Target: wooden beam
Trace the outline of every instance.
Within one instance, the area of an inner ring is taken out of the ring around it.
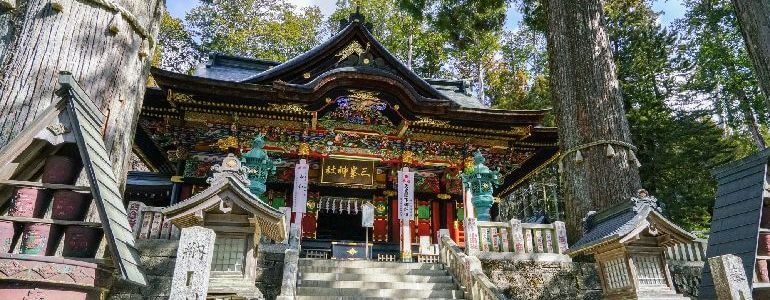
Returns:
[[[55,184],[36,182],[16,180],[0,180],[0,186],[9,186],[30,187],[51,189],[60,190],[60,189],[77,191],[81,191],[90,192],[91,188],[87,186],[80,186],[60,184]]]

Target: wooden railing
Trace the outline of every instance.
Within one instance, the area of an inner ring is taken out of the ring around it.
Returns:
[[[164,207],[156,207],[146,206],[140,202],[130,201],[127,210],[130,224],[133,228],[133,232],[136,239],[169,239],[174,240],[179,238],[180,230],[169,222],[165,217],[161,211]]]
[[[482,272],[480,260],[476,257],[466,255],[460,247],[445,233],[440,236],[440,262],[447,268],[466,294],[466,298],[476,300],[499,299],[506,299],[490,279]]]
[[[694,242],[686,244],[678,244],[674,246],[668,247],[665,252],[666,258],[668,260],[678,261],[699,262],[706,262],[706,255],[707,240],[703,239],[696,239]]]
[[[543,259],[549,257],[559,258],[560,260],[569,258],[564,254],[568,248],[565,226],[563,222],[558,221],[551,224],[539,224],[521,223],[518,219],[513,219],[508,222],[488,222],[480,221],[476,222],[478,234],[478,250],[483,253],[488,252],[496,252],[522,254],[526,254],[526,257]],[[466,242],[470,241],[466,236]]]

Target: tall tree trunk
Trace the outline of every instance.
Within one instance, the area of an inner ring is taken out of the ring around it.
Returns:
[[[485,90],[484,81],[484,76],[483,59],[479,59],[478,64],[478,87],[479,87],[477,96],[479,103],[483,104],[484,106],[484,88]]]
[[[764,0],[732,0],[749,55],[751,58],[755,73],[761,89],[765,96],[768,111],[770,111],[770,1]]]
[[[407,63],[407,67],[411,70],[412,70],[413,50],[413,34],[411,31],[408,36],[408,51],[407,55],[408,57]]]
[[[105,142],[113,164],[115,174],[124,186],[136,124],[141,107],[149,69],[151,45],[157,35],[160,20],[165,9],[163,0],[136,1],[128,0],[18,0],[18,6],[13,9],[0,11],[0,79],[0,148],[5,145],[57,99],[53,92],[58,88],[57,75],[59,71],[70,71],[107,118],[103,129]]]
[[[641,186],[638,168],[630,159],[630,148],[612,145],[617,155],[608,158],[606,144],[594,146],[580,150],[583,160],[576,161],[576,152],[569,152],[588,143],[610,140],[631,143],[628,121],[625,115],[615,69],[606,31],[602,24],[603,10],[600,0],[550,0],[548,4],[548,45],[552,100],[555,108],[561,153],[566,154],[562,161],[562,175],[566,208],[566,220],[569,236],[573,242],[582,235],[582,219],[590,211],[599,210],[630,199]]]

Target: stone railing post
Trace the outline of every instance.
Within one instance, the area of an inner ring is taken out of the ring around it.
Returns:
[[[709,266],[710,266],[717,297],[718,300],[739,299],[752,299],[752,292],[749,286],[747,277],[740,257],[730,254],[713,257],[708,259]]]
[[[291,300],[295,299],[297,285],[299,254],[300,248],[299,237],[300,233],[299,229],[299,225],[295,223],[296,224],[291,224],[289,232],[288,241],[289,248],[284,253],[284,263],[282,280],[281,291],[280,295],[275,299],[282,300]]]
[[[565,223],[561,221],[557,221],[553,223],[556,236],[556,240],[558,245],[557,250],[557,254],[565,254],[568,249],[568,245],[567,234],[566,230]]]
[[[480,250],[480,243],[479,230],[477,224],[477,219],[473,218],[466,218],[464,222],[465,244],[466,254],[470,256],[476,256]]]
[[[299,251],[293,248],[288,248],[285,252],[283,274],[281,292],[277,299],[283,299],[285,300],[294,299],[296,292],[297,283]]]
[[[509,221],[510,227],[510,232],[511,240],[513,244],[513,252],[520,253],[524,253],[524,238],[522,230],[522,224],[520,220],[516,219],[512,219]]]

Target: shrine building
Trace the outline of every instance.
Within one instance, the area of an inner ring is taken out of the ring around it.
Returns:
[[[313,49],[286,62],[214,54],[191,75],[154,68],[150,72],[156,87],[148,87],[136,133],[134,150],[148,170],[130,172],[125,197],[149,206],[166,207],[181,202],[206,189],[212,168],[230,154],[240,157],[252,149],[252,142],[261,134],[270,166],[264,170],[265,186],[250,189],[263,202],[288,214],[294,205],[295,168],[301,159],[308,163],[307,202],[301,220],[287,221],[301,223],[301,244],[306,254],[327,258],[342,258],[352,254],[333,252],[333,245],[371,241],[373,257],[398,254],[401,235],[397,195],[397,172],[405,167],[414,172],[414,218],[409,220],[409,239],[414,246],[439,243],[438,230],[448,229],[453,240],[463,244],[463,170],[475,168],[474,153],[478,153],[499,184],[492,195],[496,200],[558,154],[556,129],[541,126],[546,110],[502,110],[485,107],[471,93],[469,83],[461,80],[422,78],[409,69],[372,36],[360,15],[354,14],[339,32]],[[375,207],[373,228],[367,232],[361,224],[364,203],[372,203]],[[497,204],[490,201],[491,207],[476,209],[480,220],[494,220],[498,214]]]

